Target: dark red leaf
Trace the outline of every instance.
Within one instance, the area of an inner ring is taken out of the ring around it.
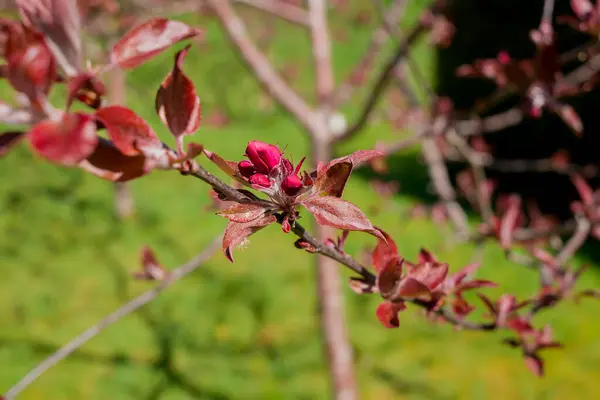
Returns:
[[[353,167],[377,157],[384,155],[382,152],[375,150],[359,150],[347,156],[342,157],[335,159],[331,161],[327,164],[326,168],[330,168],[332,166],[341,162],[345,162],[347,161],[351,163]]]
[[[176,54],[174,65],[172,69],[163,82],[156,95],[155,106],[156,110],[162,121],[169,129],[175,137],[190,134],[196,131],[199,125],[201,117],[200,112],[201,110],[200,101],[193,83],[182,71],[182,65],[191,45],[189,45]]]
[[[495,318],[497,314],[497,309],[495,304],[486,296],[481,293],[477,293],[477,295],[482,301],[486,307],[490,312],[491,315]]]
[[[349,280],[349,286],[355,293],[359,294],[374,293],[378,291],[375,285],[366,281],[362,278],[351,277]]]
[[[337,197],[341,197],[347,181],[352,171],[352,163],[348,161],[343,161],[332,166],[318,175],[313,187],[314,188],[312,192],[319,195],[324,195]]]
[[[231,177],[238,177],[238,167],[236,162],[228,161],[224,159],[217,154],[209,151],[205,149],[204,154],[224,172]],[[240,176],[239,180],[246,182]]]
[[[35,103],[39,100],[40,96],[44,96],[48,93],[56,75],[56,65],[53,57],[51,53],[43,39],[40,35],[31,33],[23,45],[7,53],[6,57],[8,66],[7,71],[7,76],[8,80],[15,89],[25,94]]]
[[[532,355],[526,355],[524,360],[526,365],[529,370],[539,377],[543,376],[544,372],[544,367],[543,360],[538,356],[534,354]]]
[[[142,176],[149,172],[145,167],[146,163],[146,159],[143,155],[127,156],[123,154],[109,141],[100,137],[98,143],[93,153],[85,160],[80,163],[80,167],[93,174],[103,179],[112,181],[125,182]]]
[[[384,237],[381,232],[374,227],[363,212],[355,205],[347,201],[331,196],[318,197],[310,198],[301,203],[315,218],[320,225],[329,226],[340,229],[352,231],[362,231],[367,232],[379,238],[383,239]]]
[[[407,275],[412,278],[417,280],[432,290],[436,289],[446,279],[448,271],[448,263],[441,263],[434,258],[428,251],[421,249],[419,256],[419,263],[417,264],[407,263]]]
[[[139,116],[131,110],[125,107],[116,105],[100,108],[96,113],[96,117],[104,124],[113,143],[122,154],[129,156],[135,156],[143,153],[143,149],[150,148],[162,148],[162,144],[150,126]]]
[[[96,125],[94,120],[91,116],[80,113],[64,114],[62,120],[56,121],[45,120],[35,125],[29,132],[28,138],[34,151],[50,161],[61,164],[71,166],[77,165],[81,161],[88,157],[94,150],[98,142],[98,138],[96,134]]]
[[[389,300],[394,300],[397,296],[397,289],[401,282],[402,278],[402,269],[403,259],[392,259],[377,273],[376,285],[381,296]]]
[[[100,107],[101,101],[101,97],[107,92],[104,84],[91,73],[86,72],[77,75],[70,79],[67,86],[68,93],[67,102],[67,109],[71,106],[73,101],[77,99],[92,108],[96,109]]]
[[[429,294],[430,292],[429,288],[423,283],[417,280],[410,277],[405,277],[399,284],[396,292],[394,297],[409,298],[417,298]]]
[[[80,36],[81,18],[76,0],[17,0],[17,5],[22,19],[26,25],[32,27],[43,34],[47,43],[55,58],[68,75],[73,76],[79,71],[81,64],[81,41]]]
[[[152,280],[164,280],[168,273],[163,266],[159,263],[155,254],[153,250],[150,247],[146,246],[142,249],[140,257],[141,261],[142,271],[136,273],[134,276],[139,279]]]
[[[5,132],[0,134],[0,158],[6,154],[25,137],[24,132],[13,131],[15,132]]]
[[[386,301],[378,305],[376,312],[377,317],[383,325],[387,328],[395,328],[399,327],[399,320],[398,313],[406,309],[406,305],[402,301],[396,302],[392,302]]]
[[[222,246],[225,256],[232,262],[234,261],[233,256],[233,249],[238,245],[244,242],[246,238],[263,228],[277,221],[275,215],[263,215],[263,216],[245,223],[239,223],[231,221],[228,224],[225,231],[223,239]]]
[[[177,42],[199,35],[200,31],[178,21],[174,21],[162,18],[155,18],[145,22],[129,31],[116,43],[111,52],[110,57],[111,64],[117,64],[123,68],[133,68],[141,64],[150,58],[166,49]]]
[[[500,222],[499,236],[502,247],[506,250],[510,248],[512,244],[513,235],[518,223],[521,211],[521,201],[519,197],[515,195],[511,195],[508,200],[508,207]]]
[[[226,218],[233,222],[244,223],[252,221],[264,215],[266,210],[263,206],[252,204],[234,204],[228,208],[223,210],[216,213],[218,215]]]
[[[384,237],[384,239],[378,239],[378,243],[373,252],[371,256],[371,261],[376,273],[379,273],[391,260],[400,258],[398,251],[397,246],[393,239],[384,231],[380,230],[381,233]]]

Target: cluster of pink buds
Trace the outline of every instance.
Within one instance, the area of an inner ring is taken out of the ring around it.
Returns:
[[[298,176],[299,171],[303,163],[304,159],[294,168],[291,161],[283,157],[283,154],[277,146],[258,141],[250,141],[247,147],[245,154],[249,160],[244,160],[238,163],[238,170],[243,177],[247,178],[252,187],[259,190],[276,192],[280,189],[289,196],[294,196],[298,194],[305,185],[308,186],[311,182],[303,182]]]

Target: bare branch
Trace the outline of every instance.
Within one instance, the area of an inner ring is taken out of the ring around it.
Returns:
[[[370,41],[362,58],[356,65],[337,90],[334,96],[333,105],[339,107],[350,99],[354,90],[359,86],[356,81],[363,81],[362,76],[367,75],[369,71],[373,66],[375,59],[390,36],[388,32],[390,26],[394,26],[403,13],[407,2],[404,0],[394,0],[393,4],[389,8],[382,16],[383,22],[372,34]]]
[[[312,37],[312,44],[313,56],[315,64],[316,86],[318,104],[322,105],[329,101],[335,85],[331,59],[331,46],[327,23],[327,6],[325,0],[309,0],[309,14]]]
[[[49,356],[28,373],[18,382],[13,387],[8,390],[4,396],[4,400],[12,400],[26,388],[52,367],[70,355],[83,345],[103,331],[103,330],[117,322],[122,318],[134,312],[154,300],[165,290],[184,277],[197,269],[205,263],[217,250],[220,246],[222,238],[220,236],[207,247],[199,254],[184,264],[172,270],[166,279],[162,281],[152,289],[147,291],[125,304],[73,339],[68,343]]]
[[[277,0],[234,0],[238,3],[246,5],[260,10],[274,15],[288,21],[289,22],[304,26],[309,26],[309,17],[307,11],[295,5]]]
[[[250,38],[243,22],[231,7],[229,0],[206,0],[216,13],[220,22],[227,33],[230,39],[236,47],[240,56],[252,71],[264,89],[286,108],[286,110],[296,117],[307,130],[312,131],[313,125],[313,111],[303,99],[281,78],[272,65],[262,52],[257,48]]]

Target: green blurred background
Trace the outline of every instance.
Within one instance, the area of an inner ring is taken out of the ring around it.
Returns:
[[[145,309],[118,322],[40,378],[19,398],[26,399],[329,399],[328,376],[322,353],[316,310],[313,257],[293,248],[294,239],[273,225],[251,238],[249,247],[238,252],[232,265],[218,252],[201,270],[174,286]],[[6,390],[31,368],[70,339],[152,284],[131,279],[131,273],[138,269],[139,248],[148,243],[167,267],[176,267],[200,251],[223,230],[227,222],[209,211],[208,188],[195,180],[166,172],[156,172],[131,184],[137,213],[125,222],[115,217],[113,185],[76,170],[53,166],[33,156],[24,145],[2,160],[0,179],[0,391]],[[565,303],[537,317],[537,323],[550,322],[566,349],[546,352],[547,376],[538,380],[525,368],[520,353],[501,344],[504,333],[461,332],[444,325],[437,326],[426,321],[419,310],[411,309],[401,315],[401,328],[386,331],[375,318],[376,296],[359,296],[344,288],[361,397],[367,399],[600,399],[600,326],[597,303],[586,301],[579,305]],[[288,151],[296,160],[307,153],[308,144],[299,126],[267,99],[231,49],[215,21],[208,16],[182,15],[177,18],[205,29],[205,41],[192,49],[184,67],[201,94],[205,123],[193,138],[228,159],[241,159],[247,141],[257,139],[288,146]],[[374,223],[391,232],[404,256],[412,259],[423,245],[456,270],[471,261],[476,251],[471,246],[453,243],[450,228],[407,216],[417,203],[432,200],[427,194],[427,175],[415,149],[390,160],[402,188],[420,188],[387,200],[375,195],[368,181],[369,173],[354,174],[344,195],[365,210]],[[295,88],[308,97],[313,96],[310,38],[304,31],[278,21],[266,52],[277,66],[290,75]],[[367,21],[332,15],[335,71],[340,82],[361,55],[378,20],[372,7],[356,1],[347,12],[369,14]],[[127,75],[127,105],[147,119],[166,142],[171,140],[153,111],[154,92],[172,65],[172,56],[182,44]],[[537,275],[505,260],[501,249],[492,244],[486,246],[480,276],[500,282],[500,288],[487,291],[494,297],[505,291],[526,297],[537,284]],[[371,123],[357,138],[338,149],[339,154],[373,146],[377,140],[394,140],[404,135],[384,120]],[[435,53],[423,40],[412,54],[430,78],[435,75]],[[351,234],[346,250],[357,255],[374,240],[367,235]],[[261,13],[242,12],[253,34],[260,34],[267,21]],[[597,287],[600,282],[599,270],[593,267],[580,282],[580,287]],[[413,1],[403,26],[410,26],[425,2]],[[215,122],[225,114],[230,122],[222,126]],[[349,115],[357,109],[358,102],[344,110]],[[590,261],[579,257],[574,265]]]

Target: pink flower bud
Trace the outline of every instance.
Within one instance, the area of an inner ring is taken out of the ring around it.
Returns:
[[[251,162],[245,160],[238,163],[238,168],[241,175],[247,178],[249,178],[257,172]]]
[[[268,174],[272,169],[279,165],[281,157],[281,152],[277,146],[258,141],[250,141],[246,149],[246,154],[257,171],[264,174]]]
[[[251,185],[260,187],[265,188],[270,188],[271,186],[271,182],[269,178],[265,175],[264,174],[256,173],[250,177],[249,181]]]
[[[282,182],[281,187],[286,194],[290,196],[296,195],[302,188],[302,181],[297,176],[293,175],[288,175]]]

